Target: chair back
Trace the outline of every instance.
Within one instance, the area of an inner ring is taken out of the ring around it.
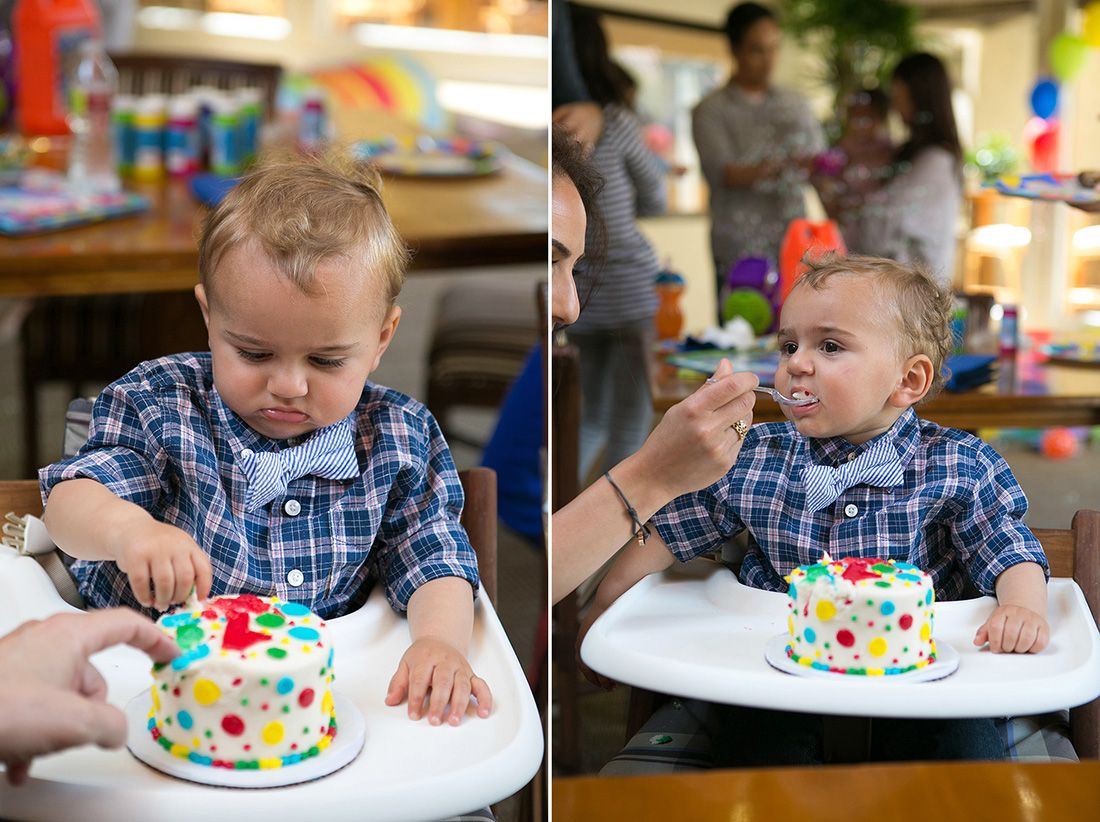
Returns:
[[[468,535],[477,558],[482,588],[492,604],[496,606],[497,584],[497,484],[495,471],[485,467],[475,467],[458,472],[464,492],[465,503],[460,521]]]
[[[1050,565],[1052,576],[1072,577],[1081,588],[1094,620],[1100,626],[1100,510],[1079,510],[1074,516],[1070,529],[1036,529],[1034,533],[1042,544]],[[1070,712],[1071,737],[1078,756],[1083,759],[1100,759],[1100,698],[1084,705],[1073,708]]]
[[[180,94],[195,86],[210,86],[227,91],[247,87],[255,87],[263,90],[267,117],[271,117],[275,110],[277,95],[283,68],[276,64],[262,64],[193,57],[135,52],[110,54],[119,74],[119,92],[129,94]]]

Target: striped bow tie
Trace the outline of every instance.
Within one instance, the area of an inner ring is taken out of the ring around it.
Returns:
[[[806,495],[806,508],[811,512],[821,510],[835,501],[844,491],[853,486],[863,484],[879,487],[891,487],[901,484],[904,479],[904,470],[893,443],[886,438],[857,457],[836,467],[814,464],[803,467],[802,480]]]
[[[328,479],[352,479],[360,473],[354,445],[353,429],[350,419],[346,419],[315,432],[302,444],[276,452],[253,452],[247,449],[238,456],[238,464],[247,478],[248,487],[245,499],[245,509],[251,511],[261,508],[286,492],[289,483],[302,476],[314,475]]]

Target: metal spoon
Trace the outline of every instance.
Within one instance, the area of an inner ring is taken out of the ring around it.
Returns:
[[[770,396],[778,403],[782,405],[793,406],[805,406],[810,405],[818,401],[816,397],[806,397],[799,399],[790,398],[783,395],[777,390],[773,388],[761,386],[757,386],[753,390]]]

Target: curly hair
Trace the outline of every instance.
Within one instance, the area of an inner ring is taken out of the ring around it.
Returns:
[[[931,359],[934,373],[932,385],[918,405],[936,396],[942,389],[948,376],[944,372],[944,364],[953,347],[950,319],[952,308],[952,294],[924,267],[882,258],[855,255],[847,256],[831,253],[824,255],[807,254],[802,261],[808,269],[795,283],[794,288],[812,288],[821,290],[829,279],[835,276],[859,277],[873,280],[897,330],[897,352],[903,359],[922,353]]]
[[[606,248],[606,229],[597,201],[604,184],[603,178],[587,158],[582,145],[560,126],[555,125],[552,130],[552,177],[568,179],[576,188],[586,212],[586,230],[585,263],[589,272],[597,272],[601,266]]]

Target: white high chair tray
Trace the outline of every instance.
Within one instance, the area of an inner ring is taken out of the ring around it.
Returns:
[[[1070,579],[1051,579],[1048,588],[1048,619],[1052,634],[1050,645],[1038,655],[995,654],[972,645],[973,635],[996,605],[992,597],[935,604],[935,636],[958,652],[959,668],[947,677],[932,682],[891,681],[891,677],[803,677],[775,670],[765,659],[766,645],[778,634],[786,632],[786,594],[758,590],[742,585],[730,570],[710,562],[678,567],[646,578],[625,593],[591,628],[581,648],[582,660],[593,669],[617,681],[667,694],[770,709],[877,717],[951,718],[1024,715],[1080,705],[1100,696],[1100,635],[1079,587]]]
[[[392,821],[437,819],[480,808],[513,794],[529,781],[541,764],[543,741],[540,719],[526,679],[496,615],[485,596],[477,600],[470,660],[476,672],[490,683],[494,702],[490,718],[466,717],[458,728],[408,720],[405,706],[387,707],[383,702],[388,683],[409,641],[407,623],[392,612],[380,588],[355,613],[329,621],[337,651],[336,691],[353,702],[365,719],[366,739],[362,752],[347,767],[316,781],[269,789],[241,790],[200,785],[166,775],[143,764],[127,750],[105,751],[89,746],[34,760],[29,782],[15,789],[0,776],[0,819],[63,822],[77,819],[145,822],[149,820],[258,819],[274,812],[281,818]],[[29,620],[74,610],[60,599],[46,574],[35,561],[0,546],[0,636]],[[129,647],[115,647],[92,657],[109,686],[109,701],[120,709],[151,684],[149,657]]]

